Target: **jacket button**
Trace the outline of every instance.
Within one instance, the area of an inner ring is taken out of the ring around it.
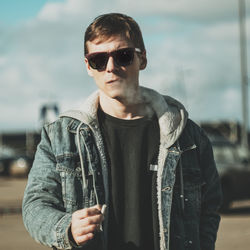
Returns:
[[[164,233],[166,233],[168,232],[167,228],[164,228],[163,232],[164,230]]]

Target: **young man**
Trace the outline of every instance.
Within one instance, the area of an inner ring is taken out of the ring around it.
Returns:
[[[99,90],[91,95],[80,109],[66,112],[56,121],[44,127],[33,166],[30,173],[23,201],[23,213],[24,223],[31,236],[41,243],[56,249],[117,250],[146,250],[182,250],[186,249],[199,250],[214,250],[220,217],[217,212],[221,201],[221,189],[210,143],[203,131],[189,119],[185,108],[177,101],[169,97],[160,95],[156,91],[139,86],[139,71],[145,69],[147,62],[145,47],[139,26],[132,18],[122,14],[111,13],[97,17],[85,31],[85,62],[88,74],[93,77]]]

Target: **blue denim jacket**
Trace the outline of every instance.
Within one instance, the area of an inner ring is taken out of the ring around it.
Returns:
[[[26,228],[35,240],[50,247],[57,249],[81,249],[92,250],[100,249],[107,250],[107,226],[109,206],[109,191],[108,165],[106,159],[104,146],[98,123],[96,112],[98,107],[98,91],[91,96],[80,110],[67,113],[63,115],[56,121],[44,127],[42,131],[41,141],[38,146],[35,158],[29,177],[23,200],[23,218]],[[140,88],[146,104],[151,106],[159,119],[160,131],[160,144],[158,160],[157,185],[157,193],[160,241],[160,250],[182,250],[186,249],[199,250],[210,250],[214,249],[220,217],[217,212],[221,202],[221,192],[219,178],[215,165],[211,146],[207,137],[197,125],[187,118],[187,113],[182,105],[170,97],[164,97],[151,89]],[[107,204],[107,211],[103,225],[103,231],[82,247],[76,246],[69,236],[69,231],[72,213],[77,210],[98,204]]]

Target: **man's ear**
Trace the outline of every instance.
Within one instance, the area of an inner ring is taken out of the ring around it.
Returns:
[[[146,51],[142,52],[142,54],[140,55],[140,59],[141,63],[140,66],[140,70],[144,70],[146,68],[147,64],[147,62]]]
[[[93,77],[93,73],[87,59],[86,58],[84,59],[87,72],[89,76]]]

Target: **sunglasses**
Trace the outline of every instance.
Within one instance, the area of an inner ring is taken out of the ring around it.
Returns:
[[[85,55],[91,68],[98,70],[105,70],[110,56],[113,58],[116,65],[119,66],[127,66],[132,64],[134,57],[134,53],[136,52],[141,53],[141,50],[138,48],[122,48],[124,49],[120,49],[110,52],[100,52],[92,53]]]

